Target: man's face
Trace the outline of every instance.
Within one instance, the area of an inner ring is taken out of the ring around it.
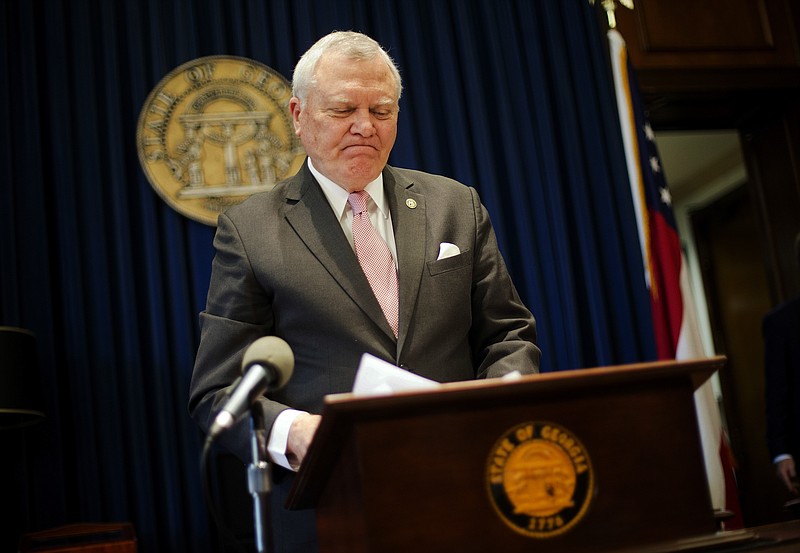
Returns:
[[[350,192],[360,190],[379,175],[386,164],[396,138],[398,111],[397,85],[388,66],[382,60],[352,61],[337,55],[323,55],[316,67],[316,85],[310,89],[303,107],[297,98],[292,98],[290,104],[295,130],[314,166],[323,174]]]

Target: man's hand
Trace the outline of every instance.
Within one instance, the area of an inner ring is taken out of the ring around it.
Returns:
[[[321,416],[304,413],[295,418],[290,427],[287,443],[286,456],[293,468],[297,469],[302,463],[307,451],[321,420]]]
[[[779,478],[784,484],[788,490],[795,494],[798,494],[798,486],[795,480],[796,476],[796,469],[794,459],[790,458],[786,458],[777,463],[776,468],[777,474]]]

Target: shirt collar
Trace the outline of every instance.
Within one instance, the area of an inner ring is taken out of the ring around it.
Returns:
[[[349,194],[346,189],[338,185],[333,181],[322,174],[315,168],[310,158],[308,158],[308,165],[310,170],[320,185],[337,218],[341,220],[345,212],[348,201]],[[383,175],[381,172],[377,178],[368,184],[365,188],[376,205],[381,216],[385,218],[389,217],[389,211],[383,185]]]

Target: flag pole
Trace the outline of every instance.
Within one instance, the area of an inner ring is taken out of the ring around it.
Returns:
[[[606,13],[609,29],[616,29],[616,17],[615,13],[616,5],[616,0],[601,0],[601,5]],[[633,0],[620,0],[620,3],[627,8],[633,10],[634,6]],[[594,0],[589,0],[591,5],[594,5]]]

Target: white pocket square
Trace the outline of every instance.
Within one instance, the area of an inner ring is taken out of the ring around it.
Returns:
[[[458,255],[460,253],[460,249],[455,244],[444,242],[442,242],[439,247],[439,252],[437,260],[439,260]]]

